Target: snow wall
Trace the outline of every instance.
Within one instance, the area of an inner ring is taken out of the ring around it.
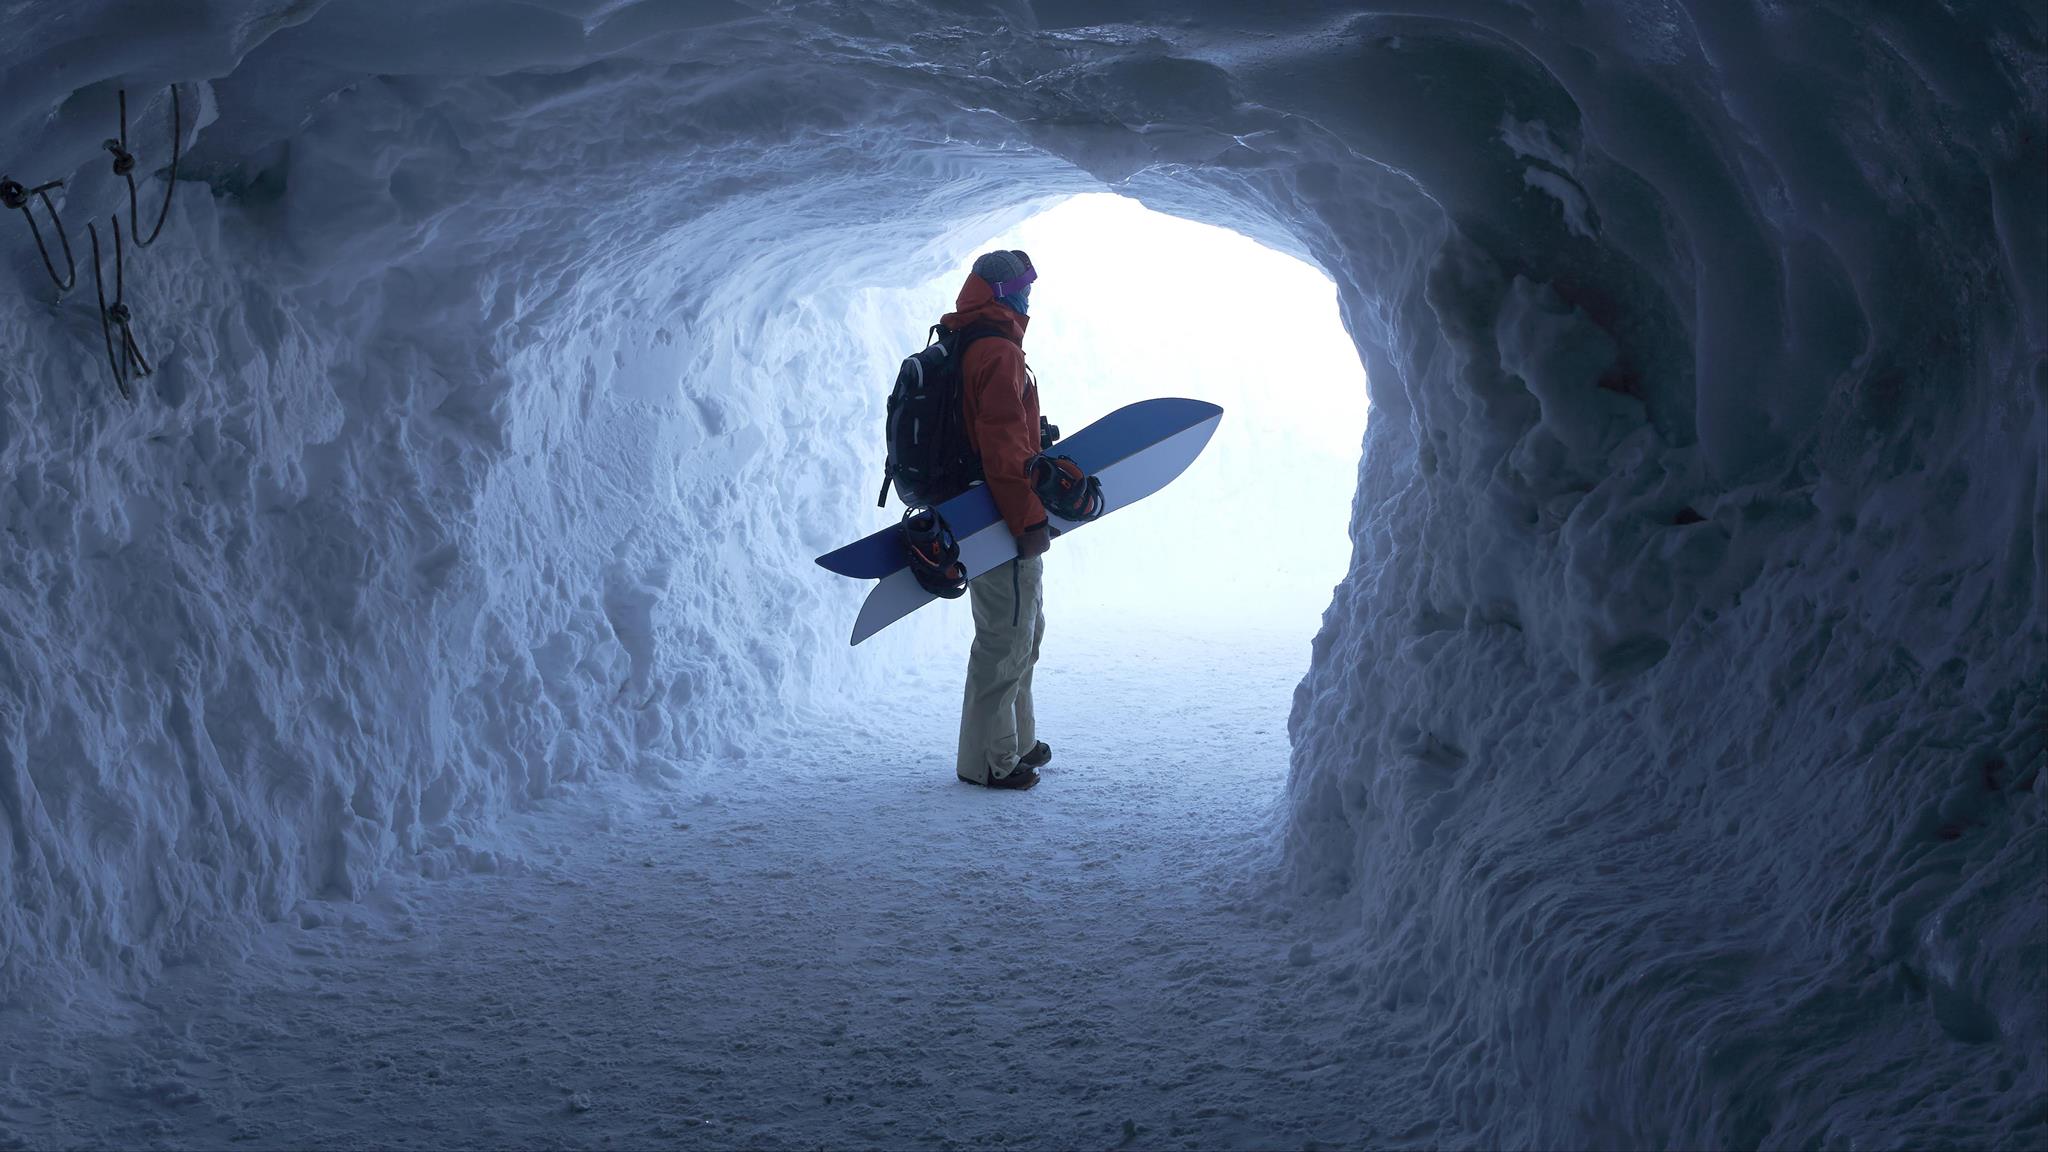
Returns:
[[[0,168],[31,185],[55,178],[83,279],[58,303],[16,212],[0,220],[0,996],[83,994],[141,980],[191,942],[406,868],[486,867],[492,814],[604,773],[681,780],[889,670],[920,628],[849,653],[841,639],[857,591],[816,579],[807,557],[868,523],[877,389],[902,338],[849,324],[859,288],[923,284],[1050,196],[1109,188],[1311,258],[1333,275],[1374,391],[1352,528],[1355,552],[1297,696],[1286,834],[1291,883],[1350,917],[1376,1010],[1415,1014],[1445,1106],[1441,1142],[1517,1145],[2039,1143],[2048,1124],[2048,788],[2042,787],[2048,528],[2048,174],[2042,5],[1414,2],[1391,14],[1316,3],[784,3],[10,0],[0,6]],[[157,371],[128,402],[113,389],[93,303],[84,224],[126,207],[99,148],[124,85],[144,177],[162,166],[169,81],[184,82],[188,152],[164,237],[128,262],[126,293]]]

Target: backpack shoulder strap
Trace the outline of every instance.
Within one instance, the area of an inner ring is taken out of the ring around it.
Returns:
[[[974,325],[953,334],[952,357],[953,364],[964,373],[966,352],[975,341],[985,338],[993,338],[1007,341],[1011,339],[1004,333],[990,325]]]
[[[957,331],[946,330],[942,338],[947,340],[949,353],[946,360],[946,371],[957,376],[964,388],[965,385],[965,358],[969,348],[977,340],[991,337],[1001,339],[1006,339],[1003,333],[991,325],[977,324]]]
[[[1005,333],[991,324],[974,324],[959,330],[946,329],[941,326],[933,326],[934,339],[949,339],[958,347],[963,348],[972,341],[985,337],[994,337],[1007,340],[1012,339]]]

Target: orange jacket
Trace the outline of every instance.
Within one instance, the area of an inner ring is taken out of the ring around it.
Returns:
[[[977,339],[969,347],[962,365],[963,399],[968,434],[981,460],[985,483],[1014,537],[1047,523],[1047,513],[1029,481],[1027,462],[1040,451],[1040,410],[1035,382],[1029,377],[1021,344],[1029,319],[995,300],[988,282],[970,273],[956,300],[956,311],[943,317],[940,324],[953,332],[977,325],[997,331],[1000,337]]]

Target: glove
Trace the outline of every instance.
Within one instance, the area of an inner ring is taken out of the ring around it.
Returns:
[[[1040,429],[1040,449],[1042,453],[1059,440],[1061,435],[1058,427],[1050,423],[1048,419],[1042,416],[1039,421]]]
[[[1016,539],[1019,558],[1028,558],[1042,555],[1050,549],[1051,537],[1048,523],[1042,522],[1029,528]]]

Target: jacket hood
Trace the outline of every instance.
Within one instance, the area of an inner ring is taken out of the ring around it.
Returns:
[[[990,283],[971,272],[956,297],[956,310],[941,318],[940,323],[949,330],[958,331],[976,324],[992,328],[1021,345],[1030,317],[1020,314],[995,299]]]

